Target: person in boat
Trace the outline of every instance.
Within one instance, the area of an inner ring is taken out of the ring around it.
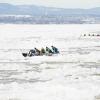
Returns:
[[[35,56],[35,50],[33,49],[31,49],[28,54],[30,56]]]
[[[35,49],[34,47],[35,53],[36,56],[40,55],[40,49],[39,51],[36,47]]]
[[[44,55],[46,52],[44,48],[41,48],[40,53],[40,55]]]
[[[51,46],[52,50],[54,54],[58,54],[59,53],[58,48],[57,48],[53,46]]]
[[[52,55],[53,53],[53,52],[50,48],[46,47],[46,54],[48,55]]]

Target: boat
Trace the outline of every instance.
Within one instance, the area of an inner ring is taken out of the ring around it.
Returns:
[[[51,56],[55,55],[55,53],[51,54],[53,53],[49,53],[48,55],[48,53],[41,55],[37,55],[33,54],[35,55],[30,55],[27,53],[23,53],[21,54],[25,57],[29,57],[40,56],[45,56],[43,55],[47,56]]]

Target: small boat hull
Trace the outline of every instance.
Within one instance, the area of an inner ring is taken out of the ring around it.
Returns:
[[[29,55],[26,53],[22,53],[23,56],[26,57]]]

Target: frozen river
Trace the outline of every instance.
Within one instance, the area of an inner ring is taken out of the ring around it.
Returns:
[[[100,100],[100,37],[94,36],[89,36],[83,37],[83,34],[87,34],[91,33],[96,34],[100,34],[100,24],[96,25],[95,24],[87,25],[89,24],[79,25],[81,24],[73,25],[19,25],[1,24],[0,27],[0,100]],[[53,45],[59,48],[60,54],[58,55],[51,56],[29,57],[25,58],[20,54],[23,52],[27,52],[35,47],[39,48],[48,46],[49,48],[51,45]]]

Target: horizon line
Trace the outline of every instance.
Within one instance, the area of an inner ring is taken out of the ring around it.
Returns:
[[[88,9],[100,8],[100,6],[92,7],[88,8],[84,8],[76,7],[78,8],[74,7],[76,8],[71,8],[59,7],[47,6],[43,5],[31,4],[19,4],[7,3],[0,3],[1,4],[7,4],[17,6],[31,6],[44,7],[50,8],[61,9],[73,9],[71,10],[76,9],[85,9],[83,10]]]

